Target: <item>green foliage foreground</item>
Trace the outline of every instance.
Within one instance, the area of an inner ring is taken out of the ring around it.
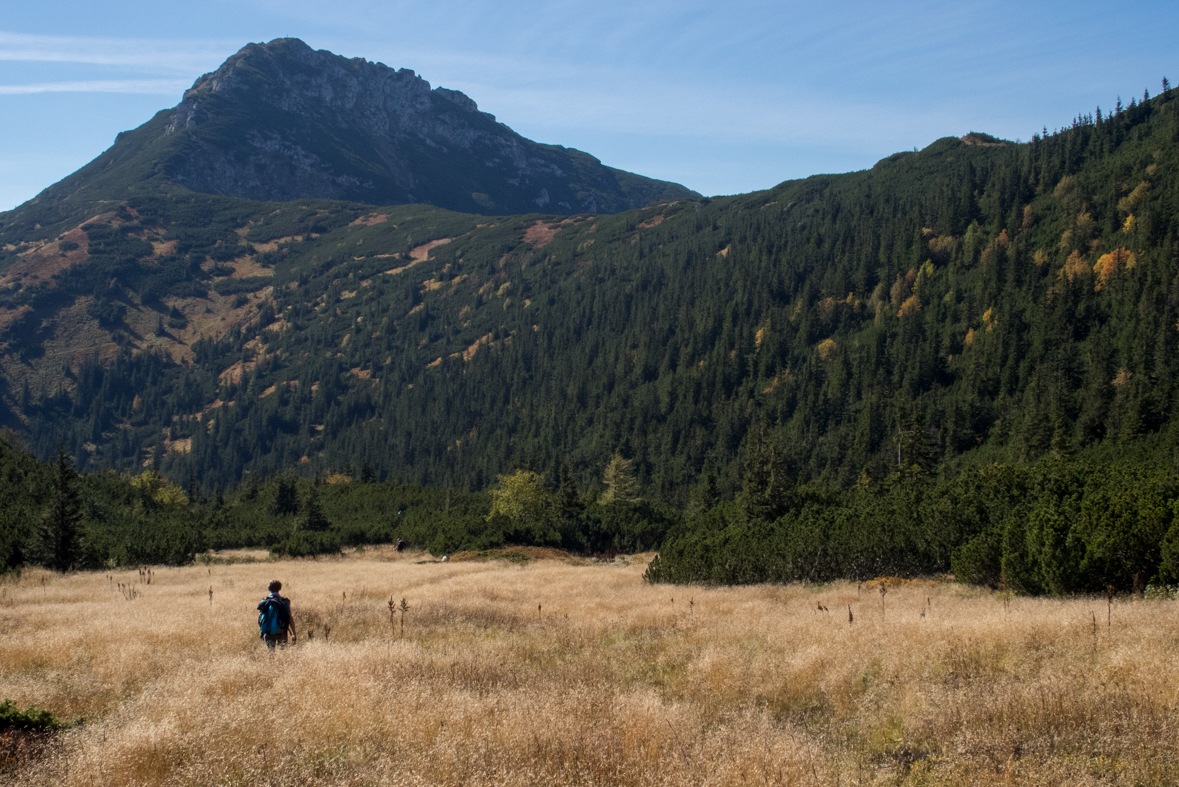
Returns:
[[[22,710],[9,700],[0,702],[0,733],[13,729],[31,732],[48,732],[58,730],[67,725],[58,720],[51,712],[32,707]]]
[[[647,572],[649,581],[730,584],[872,578],[887,575],[911,576],[952,571],[959,580],[1030,594],[1059,595],[1108,591],[1143,591],[1148,583],[1170,584],[1179,579],[1179,474],[1130,464],[1107,464],[1050,457],[1030,466],[995,465],[963,472],[951,480],[932,479],[914,467],[879,484],[869,484],[841,492],[801,487],[788,496],[784,513],[771,520],[751,518],[732,504],[719,505],[692,521],[683,532],[673,534]]]

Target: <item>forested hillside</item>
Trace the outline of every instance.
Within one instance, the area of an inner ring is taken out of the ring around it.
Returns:
[[[151,543],[128,533],[171,532],[166,550],[181,556],[205,545],[263,544],[297,554],[398,535],[443,551],[517,541],[595,552],[664,546],[651,580],[736,582],[955,570],[964,578],[1032,593],[1129,588],[1179,579],[1174,523],[1178,435],[1175,362],[1179,320],[1179,105],[1169,90],[1019,145],[974,133],[888,158],[869,171],[788,182],[764,193],[665,203],[617,215],[481,217],[421,206],[383,208],[325,201],[267,203],[199,195],[176,187],[135,190],[80,225],[44,223],[41,241],[14,243],[19,226],[6,224],[0,314],[9,418],[42,458],[74,456],[103,488],[121,544]],[[409,484],[430,486],[432,515],[412,527],[386,517]],[[47,516],[49,469],[18,470],[30,491],[5,509]],[[169,478],[192,492],[169,526],[143,502]],[[42,542],[26,526],[9,540],[10,562]],[[359,475],[364,485],[313,484],[310,479]],[[237,489],[228,506],[210,507],[214,488]],[[109,548],[86,560],[143,561]],[[320,519],[311,493],[342,506]]]
[[[273,204],[172,194],[129,199],[121,214],[83,228],[89,259],[10,295],[10,307],[34,306],[7,334],[12,401],[38,453],[47,457],[62,438],[84,467],[132,467],[159,453],[162,469],[180,478],[191,468],[206,485],[234,485],[244,474],[368,462],[382,478],[482,489],[516,466],[546,472],[566,462],[582,487],[595,483],[615,451],[634,459],[644,496],[680,503],[704,472],[714,474],[722,497],[736,494],[751,425],[765,424],[789,478],[845,486],[909,463],[954,468],[966,461],[1021,461],[1157,433],[1150,455],[1171,457],[1179,261],[1179,115],[1169,92],[1020,145],[974,135],[887,158],[870,171],[789,182],[770,191],[722,199],[671,203],[613,216],[479,218],[421,207],[371,210],[340,203]],[[72,312],[105,315],[106,358],[74,349],[67,383],[20,383],[22,370],[61,371],[60,355],[40,358]],[[214,307],[225,308],[233,326],[215,339],[176,341]],[[77,298],[53,320],[40,305],[68,293]],[[119,352],[137,339],[157,352]]]

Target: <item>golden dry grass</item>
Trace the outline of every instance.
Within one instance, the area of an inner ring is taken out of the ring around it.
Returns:
[[[1000,599],[988,593],[947,583],[890,583],[882,604],[879,586],[766,586],[713,589],[646,585],[641,559],[597,564],[540,560],[520,565],[501,560],[436,563],[422,555],[372,550],[344,559],[158,568],[150,587],[134,571],[61,577],[32,570],[0,585],[0,697],[86,720],[19,765],[0,765],[0,781],[16,785],[593,784],[611,785],[882,784],[1178,784],[1179,608],[1171,601],[1114,601],[1112,628],[1106,629],[1105,600]],[[253,609],[273,576],[285,581],[302,635],[298,645],[270,657],[258,640]],[[408,601],[404,636],[390,625],[389,599]],[[129,602],[116,586],[129,583],[139,594]]]

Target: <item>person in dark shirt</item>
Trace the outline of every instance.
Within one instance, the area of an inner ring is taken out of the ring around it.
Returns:
[[[290,600],[280,595],[282,584],[279,580],[273,580],[268,584],[269,595],[258,604],[257,609],[260,615],[271,605],[277,605],[280,628],[276,633],[270,633],[262,632],[260,635],[269,649],[273,649],[277,646],[285,646],[288,641],[288,634],[292,643],[297,642],[297,635]]]

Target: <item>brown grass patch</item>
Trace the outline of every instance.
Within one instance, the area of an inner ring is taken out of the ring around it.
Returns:
[[[356,219],[349,224],[349,226],[371,226],[386,222],[389,218],[388,214],[371,213]]]
[[[429,251],[438,246],[451,242],[451,238],[432,241],[414,248],[409,254],[410,260],[406,265],[384,271],[385,275],[396,275],[401,273],[428,259]],[[399,255],[378,255],[382,257],[387,256],[397,257]]]
[[[244,375],[256,366],[256,361],[244,362],[239,360],[221,372],[218,376],[219,381],[224,385],[236,385],[240,383]]]
[[[302,242],[303,236],[286,236],[274,240],[263,243],[256,243],[252,244],[256,254],[257,253],[276,251],[280,245],[292,242]]]
[[[416,247],[410,251],[410,259],[416,262],[421,262],[427,259],[430,251],[437,247],[451,242],[453,238],[444,238],[431,241]]]
[[[0,308],[0,331],[6,330],[8,326],[14,323],[32,311],[32,307],[26,304],[13,309],[7,308]]]
[[[211,561],[229,563],[252,562],[265,562],[269,560],[269,553],[267,549],[247,548],[238,548],[236,549],[210,550],[207,554]]]
[[[581,564],[586,562],[573,557],[566,551],[553,548],[526,546],[511,546],[501,548],[477,551],[462,551],[450,556],[450,560],[458,562],[471,561],[504,560],[516,562],[522,562],[534,560],[556,560],[568,563]]]
[[[426,555],[372,546],[330,559],[270,562],[262,550],[215,553],[208,565],[156,570],[152,585],[139,584],[135,569],[62,576],[32,569],[0,581],[0,696],[86,722],[57,735],[55,749],[3,772],[0,781],[15,785],[363,785],[390,784],[451,785],[1009,785],[1175,784],[1179,778],[1174,732],[1179,716],[1179,674],[1172,667],[1179,636],[1179,605],[1172,601],[1118,601],[1110,628],[1091,626],[1093,599],[1010,599],[950,583],[890,584],[887,597],[849,583],[724,588],[652,586],[642,582],[643,560],[624,559],[601,565],[540,551],[504,549],[525,559],[434,561]],[[294,602],[299,644],[270,656],[257,639],[254,606],[275,577]],[[390,620],[389,603],[405,598],[408,611]],[[126,601],[117,584],[131,583],[138,596]]]
[[[188,454],[191,450],[191,438],[178,438],[174,440],[169,438],[165,438],[164,445],[166,452],[174,452],[184,454]]]
[[[542,248],[550,242],[561,229],[559,224],[551,227],[545,224],[545,222],[538,220],[526,229],[523,236],[523,240],[538,249]]]
[[[79,227],[65,233],[60,237],[40,244],[19,255],[16,259],[0,277],[0,287],[6,288],[15,283],[25,287],[42,283],[52,286],[56,285],[53,276],[72,265],[84,263],[88,258],[88,237]],[[61,251],[58,244],[63,241],[77,243],[79,248],[66,252]],[[95,217],[90,223],[108,223],[98,221],[103,217]]]
[[[239,257],[228,263],[221,263],[233,268],[233,272],[227,277],[231,279],[241,279],[257,277],[270,277],[274,275],[273,269],[262,266],[252,254],[247,256]],[[206,267],[211,267],[220,263],[205,263]]]
[[[155,240],[151,241],[153,249],[153,256],[158,257],[174,254],[177,243],[175,240],[164,241]]]
[[[473,359],[480,346],[486,345],[490,343],[492,336],[490,333],[481,337],[470,345],[462,354],[463,361],[469,361]]]

